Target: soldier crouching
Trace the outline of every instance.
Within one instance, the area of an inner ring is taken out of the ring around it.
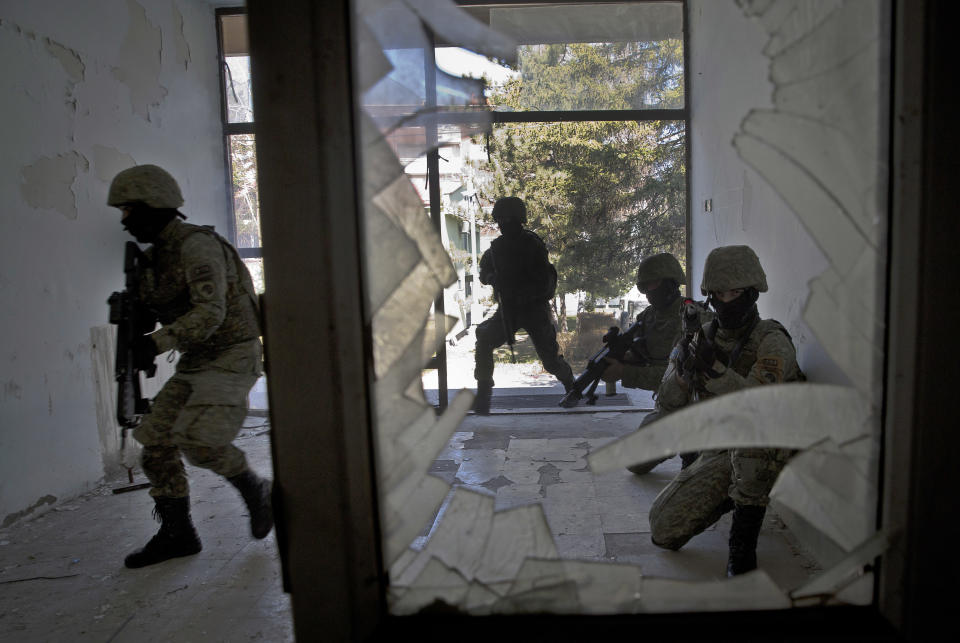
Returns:
[[[706,259],[701,289],[716,312],[715,318],[705,329],[701,328],[687,345],[683,340],[675,347],[658,393],[657,407],[667,414],[694,402],[750,387],[802,380],[803,376],[797,364],[795,347],[785,328],[774,320],[760,319],[756,304],[760,292],[768,291],[766,278],[756,254],[747,245],[715,248]],[[756,548],[772,485],[793,452],[772,447],[703,451],[694,462],[683,469],[656,498],[650,511],[651,537],[654,544],[674,551],[714,523],[725,513],[732,510],[733,517],[729,539],[728,577],[757,568]]]

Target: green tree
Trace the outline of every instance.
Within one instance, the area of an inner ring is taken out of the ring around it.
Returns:
[[[683,121],[601,121],[508,124],[496,127],[486,141],[489,161],[482,164],[480,195],[491,202],[500,196],[513,195],[526,199],[530,226],[544,238],[559,272],[558,295],[583,291],[595,298],[611,298],[628,290],[634,281],[636,266],[643,257],[657,252],[671,251],[683,262],[685,254],[685,134]],[[501,108],[521,110],[641,109],[682,106],[682,43],[673,40],[654,43],[565,44],[524,46],[519,51],[520,76],[493,90],[489,101]],[[565,324],[565,312],[561,305],[561,321]]]
[[[230,137],[230,156],[232,175],[232,184],[237,242],[238,247],[256,247],[261,245],[260,234],[260,219],[255,141],[253,135],[238,135]]]

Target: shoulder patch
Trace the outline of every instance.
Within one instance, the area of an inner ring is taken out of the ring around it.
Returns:
[[[784,378],[784,369],[785,361],[782,357],[776,356],[763,356],[758,358],[754,368],[756,379],[762,383],[767,384],[782,382]]]

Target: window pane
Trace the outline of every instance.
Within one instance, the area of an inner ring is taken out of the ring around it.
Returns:
[[[257,293],[263,293],[265,289],[264,283],[263,260],[260,256],[256,258],[245,258],[243,261],[250,273],[255,289]]]
[[[493,8],[489,13],[490,26],[518,42],[516,66],[507,66],[455,47],[437,49],[437,61],[441,70],[454,76],[486,79],[485,102],[498,111],[679,109],[684,107],[682,8],[680,4],[668,2],[556,7]],[[443,83],[438,79],[438,93]]]
[[[559,274],[558,294],[581,294],[596,301],[634,297],[646,302],[633,288],[640,260],[658,252],[671,252],[684,264],[686,243],[686,213],[685,128],[683,121],[598,121],[592,122],[513,123],[495,126],[484,151],[470,167],[481,203],[491,206],[501,195],[523,195],[527,210],[527,225],[544,240]]]
[[[229,136],[231,173],[236,235],[236,246],[240,248],[261,247],[260,224],[255,138],[252,134]]]
[[[566,43],[527,45],[518,48],[520,74],[502,86],[492,86],[487,99],[496,109],[521,111],[534,110],[591,110],[662,109],[683,107],[682,40],[671,39],[657,42],[597,43]]]
[[[254,118],[250,74],[250,59],[248,55],[228,56],[224,58],[224,78],[226,101],[227,117],[228,123],[253,122]]]

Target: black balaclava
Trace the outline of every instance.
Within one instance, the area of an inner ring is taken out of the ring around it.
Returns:
[[[660,285],[656,288],[644,294],[649,302],[655,309],[662,309],[666,307],[680,296],[679,285],[674,279],[662,279]]]
[[[503,218],[497,222],[502,236],[513,237],[517,236],[523,232],[523,226],[519,219],[513,218]]]
[[[759,295],[757,288],[749,287],[735,299],[729,302],[722,302],[711,295],[710,302],[717,314],[717,318],[720,328],[727,329],[738,329],[751,322],[758,314],[756,305]]]
[[[139,243],[153,243],[159,234],[173,218],[179,214],[176,209],[156,209],[139,203],[132,204],[130,212],[121,222],[125,230],[133,236]]]

